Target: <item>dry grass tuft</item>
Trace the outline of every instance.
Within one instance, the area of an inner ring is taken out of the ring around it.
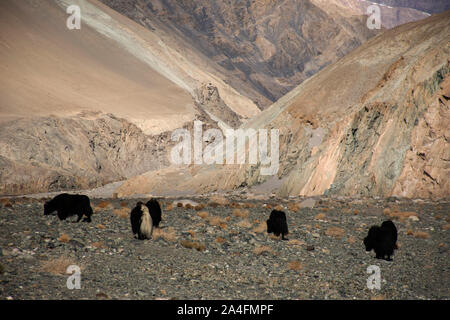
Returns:
[[[237,225],[240,227],[245,228],[251,228],[252,226],[251,222],[250,222],[246,219],[241,220]]]
[[[260,255],[264,253],[272,253],[273,251],[271,247],[267,246],[259,246],[254,248],[253,253],[257,255]]]
[[[71,239],[69,235],[65,234],[62,234],[58,239],[58,241],[65,243],[68,243],[70,240]]]
[[[412,216],[418,217],[418,214],[415,212],[402,212],[395,210],[391,212],[390,212],[387,214],[390,218],[395,219],[403,220],[408,218]]]
[[[326,207],[322,208],[323,213],[324,212],[328,212],[329,210],[329,208],[324,208]]]
[[[98,223],[97,228],[102,229],[106,229],[106,227],[104,225],[100,224],[99,225]]]
[[[315,218],[317,220],[325,220],[325,215],[324,213],[320,213],[316,215]]]
[[[414,232],[413,236],[416,238],[422,239],[426,239],[430,238],[430,237],[429,233],[420,231],[416,231],[418,232]]]
[[[358,215],[359,214],[359,210],[357,209],[356,208],[353,212],[354,215]]]
[[[386,208],[383,210],[383,214],[386,215],[390,215],[391,211],[391,209],[390,208]]]
[[[196,233],[194,233],[196,232],[192,230],[188,230],[188,232],[192,238],[194,238]]]
[[[71,265],[76,265],[76,264],[73,259],[69,258],[65,256],[58,257],[60,258],[45,261],[41,263],[40,271],[45,272],[46,272],[58,275],[66,275],[67,268]]]
[[[229,203],[229,202],[225,197],[221,196],[213,196],[209,199],[209,203],[210,205],[214,204],[222,206],[228,205]]]
[[[204,219],[207,219],[209,217],[209,213],[206,211],[201,211],[197,213],[198,216]]]
[[[130,210],[127,208],[119,208],[121,209],[116,209],[113,211],[114,215],[118,216],[120,218],[124,219],[128,219],[130,216]]]
[[[183,203],[179,202],[177,203],[177,207],[181,208],[182,206],[183,208]]]
[[[285,208],[281,205],[277,205],[274,209],[279,211],[283,211],[284,209]]]
[[[301,265],[300,261],[292,261],[288,263],[288,268],[291,270],[296,271],[300,271],[302,268],[302,263]]]
[[[234,203],[231,203],[227,206],[230,208],[234,208],[238,209],[242,208],[242,205],[238,203],[232,202]]]
[[[302,241],[297,239],[292,239],[288,241],[288,244],[293,245],[303,245],[306,243]]]
[[[106,247],[103,242],[102,242],[98,241],[100,242],[95,242],[91,243],[91,246],[98,249],[105,248],[106,248]]]
[[[176,241],[176,235],[175,231],[173,227],[169,227],[167,231],[163,230],[165,229],[158,228],[154,228],[153,230],[152,239],[155,240],[161,238],[168,242],[172,242]]]
[[[267,226],[266,222],[263,222],[259,223],[254,229],[253,227],[253,232],[258,233],[263,233],[267,230]]]
[[[226,240],[225,239],[221,237],[217,237],[216,240],[216,242],[221,244],[222,243],[226,242]]]
[[[247,202],[243,204],[244,208],[248,209],[253,208],[256,206],[252,203],[249,203]]]
[[[337,227],[329,227],[325,232],[326,235],[329,236],[334,237],[339,239],[345,234],[345,230],[341,228]]]
[[[226,225],[226,220],[223,219],[223,218],[216,216],[211,216],[208,220],[211,225],[215,226],[219,226],[219,227],[223,228],[223,225]]]
[[[127,207],[128,205],[128,203],[124,201],[120,203],[120,206],[123,207]]]
[[[446,224],[442,226],[443,231],[445,231],[449,229],[450,229],[450,224]]]
[[[166,205],[165,210],[166,211],[172,211],[173,209],[174,208],[172,203],[170,203]]]
[[[190,203],[186,203],[184,207],[186,209],[193,209],[193,207]]]
[[[289,211],[296,212],[298,212],[300,208],[299,204],[295,203],[289,203],[287,207]]]
[[[237,209],[239,208],[232,210],[232,215],[236,217],[247,218],[249,214],[249,211],[244,209]]]
[[[1,200],[0,198],[0,203],[1,203],[3,207],[8,208],[12,208],[12,204],[10,200],[11,199],[6,198],[2,198]]]
[[[206,248],[207,247],[203,244],[198,242],[186,240],[183,240],[180,242],[183,247],[191,249],[195,249],[198,251],[204,251]]]
[[[112,204],[110,202],[106,201],[102,201],[96,206],[99,208],[103,209],[108,208],[112,208]]]

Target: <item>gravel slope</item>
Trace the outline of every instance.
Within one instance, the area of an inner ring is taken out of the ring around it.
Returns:
[[[266,201],[250,200],[249,216],[245,218],[233,216],[230,206],[204,207],[210,216],[222,217],[222,226],[211,225],[211,220],[201,218],[196,210],[176,207],[168,212],[166,205],[174,199],[163,199],[163,219],[161,226],[166,238],[160,237],[156,240],[140,241],[132,237],[128,213],[137,200],[107,200],[103,209],[99,209],[100,199],[92,200],[95,213],[91,224],[59,220],[54,216],[43,216],[43,200],[29,199],[1,200],[0,208],[0,299],[356,299],[449,299],[449,230],[449,202],[406,201],[393,199],[384,200],[316,199],[315,208],[302,208],[296,213],[286,209],[290,231],[288,242],[270,238],[266,232],[256,233],[253,229],[268,218],[270,211],[264,203],[289,205],[286,201],[273,198]],[[387,218],[382,211],[386,208],[416,212],[419,218],[394,219],[399,232],[399,247],[391,262],[375,259],[375,252],[366,253],[362,241],[371,225],[379,224]],[[81,266],[81,290],[70,290],[65,286],[68,275],[58,274],[58,267],[62,266],[61,273],[70,262]],[[367,268],[372,264],[381,268],[381,290],[368,290],[367,285]],[[205,244],[204,250],[189,249],[182,245],[183,239]],[[254,250],[263,246],[269,247],[271,251],[260,254]],[[208,199],[191,199],[206,204]],[[117,214],[121,206],[124,218]],[[247,226],[241,221],[246,219],[251,223]],[[300,198],[289,202],[300,203]]]

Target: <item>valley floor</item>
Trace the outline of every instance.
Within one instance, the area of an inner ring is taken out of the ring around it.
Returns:
[[[236,199],[231,201],[248,203],[249,208],[236,211],[228,205],[214,207],[209,205],[200,211],[175,206],[172,210],[165,209],[174,199],[162,199],[163,221],[153,240],[140,241],[132,237],[128,214],[138,199],[93,199],[94,214],[92,223],[72,223],[75,217],[60,222],[56,216],[43,216],[43,199],[17,198],[1,201],[0,210],[0,299],[333,299],[450,299],[449,239],[450,205],[448,201],[434,202],[388,199],[370,199],[362,200],[318,198],[313,208],[301,208],[296,212],[285,209],[289,226],[289,241],[282,241],[266,235],[264,223],[271,211],[264,204],[288,206],[294,202],[272,198],[265,201]],[[399,234],[399,247],[391,262],[375,259],[375,252],[366,252],[362,241],[371,225],[378,225],[387,218],[386,214],[394,212],[416,212],[418,217],[395,219]],[[67,265],[76,264],[81,268],[81,289],[69,290],[66,285],[69,275],[65,274]],[[381,274],[381,290],[367,289],[367,279],[372,275],[366,272],[370,265],[379,266]],[[199,250],[187,248],[193,244],[186,241],[199,243]],[[206,204],[208,199],[192,199]]]

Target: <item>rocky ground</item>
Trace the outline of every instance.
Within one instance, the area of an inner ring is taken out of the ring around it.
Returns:
[[[449,245],[450,202],[407,201],[396,199],[373,199],[319,198],[302,203],[302,199],[283,200],[274,198],[266,200],[231,199],[214,201],[220,205],[210,204],[208,199],[190,199],[207,205],[203,208],[178,207],[170,205],[175,199],[162,199],[163,209],[162,228],[154,232],[154,240],[140,241],[132,237],[128,214],[137,200],[97,199],[91,200],[95,211],[92,223],[73,223],[75,217],[66,221],[59,221],[56,216],[43,216],[43,199],[18,198],[0,200],[0,299],[439,299],[449,299]],[[366,252],[362,241],[371,225],[379,224],[390,215],[399,230],[399,245],[392,262],[375,259],[375,252]],[[284,205],[290,230],[289,241],[282,241],[266,234],[264,224],[273,206]],[[81,268],[81,290],[68,290],[66,268],[73,263]],[[367,268],[372,265],[379,266],[381,271],[381,290],[367,289]]]

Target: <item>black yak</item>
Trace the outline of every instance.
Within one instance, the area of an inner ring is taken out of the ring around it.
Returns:
[[[159,224],[161,220],[161,208],[159,202],[155,199],[151,198],[146,204],[147,207],[151,216],[154,228],[155,227],[159,227]]]
[[[48,215],[57,210],[57,215],[60,220],[64,220],[68,217],[74,215],[78,215],[78,219],[77,222],[79,222],[84,215],[87,217],[82,220],[87,222],[91,222],[91,216],[93,213],[92,206],[91,208],[89,197],[85,195],[74,195],[65,193],[56,196],[51,200],[44,204],[44,215]]]
[[[270,215],[269,219],[267,221],[267,230],[268,234],[273,232],[276,236],[282,235],[282,240],[289,240],[284,237],[288,234],[288,227],[285,213],[281,211],[275,210],[273,210]]]
[[[147,239],[151,239],[152,234],[153,230],[153,225],[151,216],[147,207],[144,203],[138,202],[135,208],[131,211],[130,218],[132,229],[133,234],[135,235],[137,234],[138,239],[142,240]]]
[[[373,226],[369,229],[368,236],[364,240],[364,244],[366,248],[366,251],[370,251],[373,249],[375,251],[377,259],[384,259],[391,262],[391,255],[393,255],[394,249],[397,249],[397,229],[392,221],[389,220],[382,223],[381,227],[377,226]]]

